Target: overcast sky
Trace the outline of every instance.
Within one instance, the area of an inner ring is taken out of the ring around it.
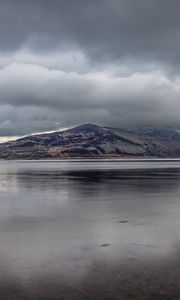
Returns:
[[[117,127],[152,126],[173,126],[180,129],[180,0],[0,0],[0,136],[14,136],[46,131],[75,125],[87,122]]]

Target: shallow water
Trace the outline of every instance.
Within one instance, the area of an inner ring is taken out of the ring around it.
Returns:
[[[174,161],[82,161],[56,161],[50,162],[36,161],[1,161],[0,166],[0,300],[43,299],[53,300],[62,299],[96,299],[100,300],[133,299],[180,299],[180,173],[180,161]]]

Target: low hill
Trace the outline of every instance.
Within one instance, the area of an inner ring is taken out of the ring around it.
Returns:
[[[104,127],[92,124],[84,124],[67,130],[50,133],[26,136],[15,141],[11,141],[0,145],[0,159],[57,159],[80,158],[107,158],[146,157],[180,157],[180,132],[173,130],[163,130],[157,129],[153,131],[153,129],[143,130],[134,129],[126,130]]]

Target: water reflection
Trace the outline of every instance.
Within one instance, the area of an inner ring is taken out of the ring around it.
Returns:
[[[101,162],[94,165],[90,163],[43,163],[15,162],[11,164],[3,162],[0,169],[0,190],[1,194],[0,203],[0,291],[3,300],[10,299],[110,299],[167,299],[174,299],[179,290],[178,284],[179,260],[179,230],[180,222],[179,218],[180,204],[180,163],[164,162],[140,164],[136,162],[116,163]],[[148,282],[152,285],[149,289]]]

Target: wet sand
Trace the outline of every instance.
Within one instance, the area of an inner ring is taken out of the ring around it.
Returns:
[[[92,300],[97,299],[110,299],[114,300],[118,299],[138,299],[136,300],[145,299],[166,299],[179,300],[180,290],[180,282],[179,275],[180,270],[179,257],[177,257],[173,260],[169,259],[168,261],[143,263],[139,261],[124,263],[109,264],[105,261],[99,262],[95,262],[90,266],[86,275],[80,280],[72,281],[62,277],[61,274],[45,274],[22,281],[10,275],[0,281],[0,295],[1,299],[14,299],[21,300],[30,299],[28,300],[39,299],[55,300],[64,299],[76,299],[80,300],[84,299],[88,299]]]
[[[180,162],[150,162],[98,163],[58,162],[54,163],[46,162],[2,162],[0,168],[0,299],[5,300],[60,300],[78,299],[119,300],[139,299],[148,300],[169,299],[180,300],[180,217]]]

